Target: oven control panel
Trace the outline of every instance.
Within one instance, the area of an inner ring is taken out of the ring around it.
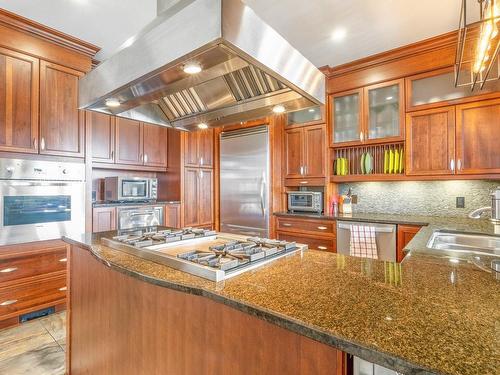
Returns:
[[[0,158],[0,179],[17,180],[40,180],[63,181],[85,181],[85,166],[83,162],[60,162],[33,160]]]

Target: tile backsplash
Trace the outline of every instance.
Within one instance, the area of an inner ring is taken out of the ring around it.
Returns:
[[[413,181],[391,182],[372,182],[344,183],[339,186],[339,192],[344,195],[350,186],[354,194],[358,196],[358,203],[353,206],[353,211],[363,213],[369,212],[376,213],[386,213],[434,216],[466,217],[470,211],[479,207],[491,205],[489,194],[490,190],[500,185],[500,181],[490,181],[482,180],[468,181],[457,180],[453,181]],[[456,208],[456,197],[465,197],[465,208]]]

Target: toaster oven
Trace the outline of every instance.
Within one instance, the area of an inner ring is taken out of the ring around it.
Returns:
[[[295,191],[291,192],[288,192],[288,212],[308,212],[321,213],[323,210],[323,192],[303,191]]]

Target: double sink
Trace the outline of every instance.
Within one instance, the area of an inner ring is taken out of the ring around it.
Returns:
[[[450,256],[450,260],[454,260],[458,261],[462,259],[472,263],[484,271],[491,272],[498,278],[500,277],[500,237],[487,235],[457,232],[442,230],[437,230],[432,235],[427,244],[427,248],[437,250]]]

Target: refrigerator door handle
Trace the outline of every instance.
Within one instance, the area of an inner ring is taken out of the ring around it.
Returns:
[[[262,212],[262,216],[265,216],[266,214],[266,210],[264,198],[265,190],[266,186],[265,173],[263,172],[261,181],[260,194],[260,203]]]

